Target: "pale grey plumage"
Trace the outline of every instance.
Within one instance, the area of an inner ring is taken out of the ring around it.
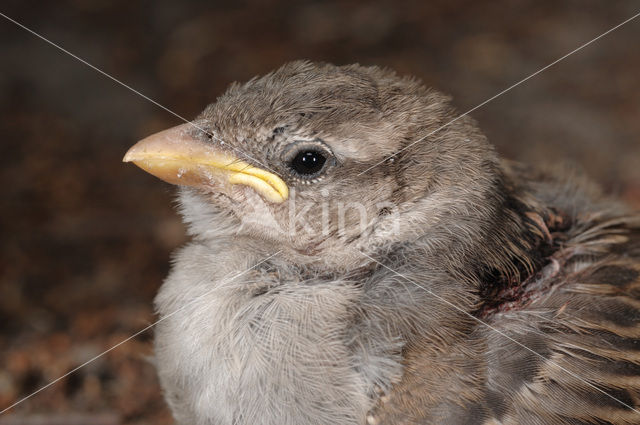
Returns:
[[[558,359],[574,368],[572,349],[580,343],[580,332],[594,328],[594,321],[563,318],[581,316],[570,303],[577,288],[563,292],[574,271],[591,269],[613,257],[613,245],[633,244],[616,260],[624,270],[638,270],[640,219],[600,200],[588,185],[535,173],[516,165],[502,163],[470,118],[463,117],[440,131],[433,132],[456,116],[445,97],[416,81],[376,68],[296,62],[242,85],[234,85],[193,122],[214,135],[214,139],[194,128],[191,136],[225,149],[246,151],[250,165],[267,167],[285,181],[294,195],[284,203],[267,203],[252,188],[180,189],[180,210],[193,241],[176,254],[172,270],[157,297],[156,362],[166,398],[179,424],[350,425],[369,423],[405,424],[520,423],[581,423],[598,418],[602,423],[633,423],[635,413],[621,405],[611,405],[611,416],[548,413],[562,393],[551,394],[543,375],[557,380],[562,372],[544,372],[551,367],[473,320],[476,316],[531,346],[544,358]],[[310,184],[287,169],[286,150],[300,143],[323,143],[333,156],[321,175]],[[581,255],[579,263],[563,264],[562,281],[548,271],[566,243]],[[638,403],[639,374],[633,368],[625,384],[599,385],[629,392],[632,406]],[[602,401],[602,395],[574,381],[565,390],[572,401],[586,390],[585,400]],[[529,305],[538,294],[537,286],[553,285],[555,295],[544,293],[544,306],[537,310]],[[363,211],[340,211],[338,205],[356,200],[363,205]],[[628,351],[620,358],[632,365],[640,364],[640,353]],[[290,215],[292,201],[304,213],[303,222]],[[598,360],[605,368],[616,355],[610,354]],[[363,173],[369,167],[399,151],[398,155]],[[614,303],[640,304],[634,296]],[[640,335],[630,330],[624,338],[636,340]],[[419,144],[410,142],[434,132]],[[571,347],[562,345],[564,340],[576,340]],[[613,315],[609,322],[627,319]]]

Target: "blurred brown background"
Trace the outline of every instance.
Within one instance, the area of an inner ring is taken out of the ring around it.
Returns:
[[[0,228],[0,410],[153,322],[152,299],[168,269],[171,250],[185,241],[182,227],[172,207],[172,188],[120,160],[129,145],[151,132],[181,123],[177,118],[0,17],[0,154],[1,197]],[[244,80],[297,58],[345,63],[377,64],[418,76],[428,84],[451,94],[462,113],[640,11],[637,0],[519,0],[484,2],[462,0],[342,2],[298,1],[214,2],[69,0],[56,2],[3,1],[1,11],[186,118],[191,118],[235,80]],[[579,164],[608,191],[640,208],[640,17],[473,113],[503,155],[535,164],[563,161]],[[149,360],[151,332],[146,332],[1,416],[0,423],[170,424]]]

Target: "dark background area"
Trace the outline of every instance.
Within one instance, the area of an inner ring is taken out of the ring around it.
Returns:
[[[170,251],[185,241],[182,225],[173,209],[173,189],[120,159],[130,145],[148,134],[180,123],[179,119],[0,17],[0,201],[0,410],[154,322],[152,299],[169,267]],[[297,58],[385,66],[422,78],[425,83],[453,95],[455,105],[464,112],[640,11],[640,2],[632,0],[520,0],[484,2],[462,0],[342,2],[298,1],[214,2],[70,0],[56,2],[2,1],[1,11],[182,116],[191,119],[233,81],[242,81]],[[536,165],[568,162],[580,166],[607,191],[639,209],[640,205],[640,24],[639,18],[472,113],[502,155]],[[1,416],[0,424],[170,424],[151,363],[151,332],[144,333]]]

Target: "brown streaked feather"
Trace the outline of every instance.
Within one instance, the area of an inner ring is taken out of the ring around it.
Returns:
[[[457,362],[447,356],[435,355],[429,341],[408,346],[405,357],[406,374],[372,413],[370,424],[472,424],[499,425],[546,424],[639,424],[640,417],[640,217],[608,208],[595,213],[592,204],[568,213],[547,200],[544,204],[531,188],[544,191],[549,187],[539,175],[535,181],[529,170],[519,169],[510,177],[529,182],[522,194],[516,194],[532,209],[521,214],[528,219],[530,232],[538,242],[531,256],[533,264],[540,264],[533,273],[519,281],[499,278],[485,284],[484,303],[476,315],[494,330],[479,323],[471,339],[454,342],[447,348],[461,356]]]

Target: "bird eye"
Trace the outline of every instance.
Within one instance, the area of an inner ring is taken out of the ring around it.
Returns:
[[[290,162],[290,167],[299,174],[305,176],[309,176],[317,173],[321,171],[326,161],[326,158],[324,154],[316,150],[303,150],[296,154]]]

